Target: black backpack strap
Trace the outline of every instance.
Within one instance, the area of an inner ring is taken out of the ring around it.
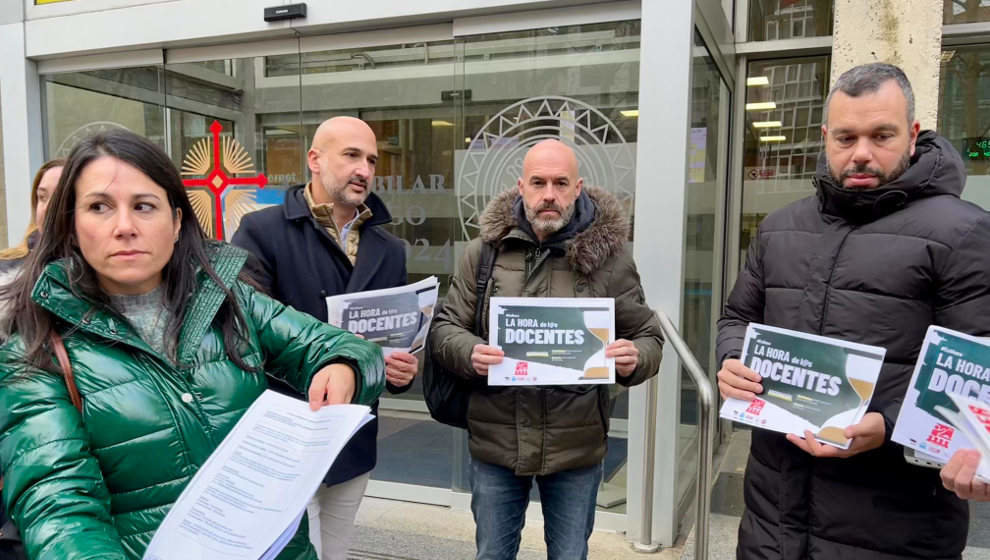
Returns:
[[[480,256],[478,263],[476,281],[476,291],[475,318],[474,322],[475,334],[480,336],[483,331],[483,323],[484,297],[485,297],[488,283],[492,275],[494,263],[497,256],[497,248],[492,244],[483,241]]]

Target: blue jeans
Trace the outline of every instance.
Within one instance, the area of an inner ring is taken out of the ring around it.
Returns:
[[[602,464],[540,476],[516,476],[511,469],[472,459],[471,506],[476,524],[477,560],[514,560],[518,552],[531,487],[534,479],[538,485],[545,525],[544,531],[549,560],[573,560],[586,559],[588,554],[587,541],[593,529],[597,491],[603,474]]]

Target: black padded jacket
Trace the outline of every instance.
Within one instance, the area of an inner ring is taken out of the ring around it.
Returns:
[[[990,335],[990,214],[959,197],[965,183],[965,171],[959,155],[946,140],[927,130],[920,135],[908,170],[892,182],[870,191],[846,189],[833,182],[822,158],[815,178],[816,194],[772,213],[761,223],[719,323],[717,349],[719,360],[739,356],[746,324],[756,322],[887,348],[886,357],[869,411],[882,413],[886,423],[886,444],[848,459],[812,458],[775,432],[754,429],[744,488],[746,510],[739,529],[739,559],[845,559],[958,558],[966,544],[968,505],[942,488],[937,471],[907,464],[901,446],[888,441],[928,325],[935,324],[980,336]]]

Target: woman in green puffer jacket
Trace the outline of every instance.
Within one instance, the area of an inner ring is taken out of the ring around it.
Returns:
[[[163,518],[191,478],[250,405],[266,389],[266,374],[284,380],[309,397],[311,408],[341,402],[372,403],[383,388],[383,361],[378,347],[286,307],[253,289],[243,272],[246,252],[205,239],[175,168],[158,146],[127,131],[111,131],[85,139],[71,152],[47,215],[42,238],[25,265],[25,274],[0,293],[12,307],[5,326],[15,333],[0,351],[0,467],[4,475],[3,500],[20,530],[29,556],[41,559],[140,559]],[[82,401],[81,410],[74,406],[54,353],[53,333],[62,337]],[[303,524],[279,559],[316,559]]]

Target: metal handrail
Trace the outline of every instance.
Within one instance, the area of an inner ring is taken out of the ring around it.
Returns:
[[[695,357],[669,318],[663,311],[655,310],[666,339],[670,342],[697,386],[699,411],[698,424],[699,433],[698,448],[698,472],[696,494],[695,559],[700,560],[708,560],[708,547],[713,461],[715,438],[715,426],[717,419],[714,388]]]
[[[643,458],[643,509],[640,521],[640,534],[638,542],[633,543],[634,549],[639,552],[650,553],[658,552],[660,545],[653,544],[652,539],[653,506],[655,466],[655,442],[658,410],[657,397],[657,376],[652,376],[644,383],[646,398],[646,412],[645,441]]]

